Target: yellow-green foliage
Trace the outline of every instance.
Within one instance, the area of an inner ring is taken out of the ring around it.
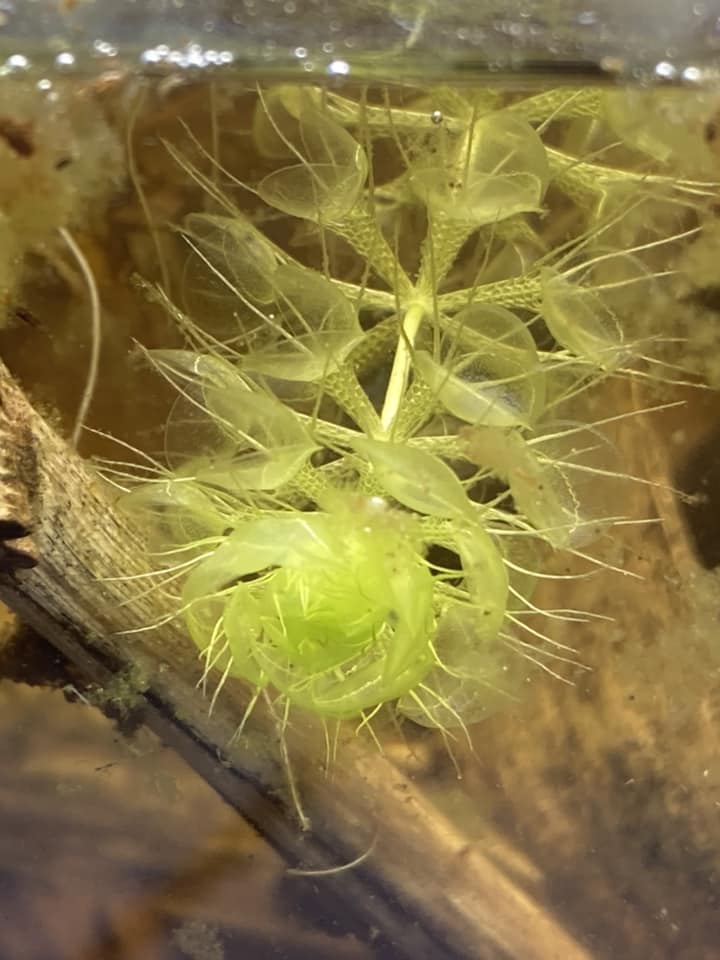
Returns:
[[[256,162],[268,172],[241,186],[256,198],[252,217],[233,205],[223,187],[238,189],[222,168],[209,180],[178,158],[208,189],[214,209],[190,216],[182,229],[190,250],[182,310],[159,290],[152,293],[175,316],[187,340],[186,350],[153,352],[151,360],[180,393],[167,429],[167,463],[148,464],[146,480],[126,495],[126,507],[150,522],[171,583],[183,584],[177,604],[210,672],[241,677],[321,716],[366,718],[389,700],[414,721],[443,729],[475,721],[518,695],[532,663],[553,673],[573,657],[543,632],[532,594],[547,555],[560,550],[603,568],[586,549],[628,518],[622,493],[632,481],[603,430],[602,412],[592,423],[577,420],[576,404],[609,378],[665,378],[663,327],[649,322],[667,303],[668,269],[680,241],[691,238],[715,185],[681,177],[669,146],[660,157],[641,152],[657,138],[622,137],[615,99],[593,91],[551,91],[524,97],[472,90],[350,96],[310,87],[276,87],[258,95],[251,137]],[[550,618],[573,620],[573,611],[549,611]]]

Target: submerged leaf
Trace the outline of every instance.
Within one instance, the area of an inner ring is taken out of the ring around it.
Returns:
[[[217,357],[196,354],[190,351],[152,351],[152,359],[177,383],[185,396],[178,411],[171,416],[168,427],[186,437],[189,425],[193,427],[194,457],[187,462],[187,469],[197,481],[239,492],[245,489],[270,490],[288,483],[317,447],[297,415],[275,397],[248,383],[233,365]]]
[[[364,438],[358,438],[352,442],[356,450],[368,458],[380,483],[389,495],[405,506],[427,515],[451,518],[474,516],[472,507],[459,480],[451,468],[430,453],[401,444]]]
[[[230,591],[222,616],[222,627],[233,654],[233,672],[253,681],[259,676],[268,680],[291,701],[329,716],[350,716],[404,693],[428,671],[431,661],[430,642],[433,630],[432,579],[404,525],[394,523],[392,517],[362,511],[357,515],[344,511],[336,515],[318,513],[247,523],[238,528],[212,558],[197,568],[188,580],[184,596],[189,612],[222,589]],[[254,573],[260,575],[249,582],[236,582]]]
[[[220,357],[209,354],[203,354],[188,350],[151,350],[146,353],[150,360],[168,380],[176,386],[181,393],[197,391],[202,393],[207,386],[221,390],[226,387],[233,388],[240,381],[244,390],[250,389],[241,379],[237,370],[232,364]]]
[[[307,101],[302,110],[299,120],[299,143],[293,145],[298,163],[277,170],[267,176],[258,184],[257,191],[260,197],[271,206],[293,216],[329,224],[341,221],[357,204],[367,176],[367,162],[363,149],[342,126],[319,111],[315,105]]]
[[[363,334],[355,308],[332,283],[313,271],[287,264],[278,269],[274,277],[276,311],[265,315],[271,341],[245,355],[242,360],[243,369],[291,381],[310,382],[319,380],[335,370],[344,360]]]
[[[533,525],[541,538],[556,548],[584,546],[594,540],[615,519],[623,515],[630,480],[622,476],[616,450],[604,435],[590,426],[558,423],[553,431],[547,426],[548,438],[536,437],[530,444],[518,431],[479,427],[465,433],[466,454],[472,462],[491,471],[508,484],[518,513]]]
[[[452,335],[441,362],[424,351],[417,351],[414,358],[416,369],[437,395],[438,399],[450,413],[469,423],[500,427],[529,426],[542,412],[545,399],[545,378],[539,364],[535,344],[525,325],[511,312],[502,307],[483,304],[473,304],[460,311],[454,318],[442,322]]]
[[[543,538],[556,547],[582,547],[595,540],[612,522],[625,517],[632,478],[625,477],[621,472],[617,450],[602,433],[590,426],[561,424],[545,439],[541,438],[528,449],[528,457],[522,470],[516,470],[510,477],[511,490],[518,508],[533,524]]]
[[[542,141],[531,125],[521,118],[502,114],[490,114],[476,121],[463,138],[449,143],[444,138],[440,152],[422,159],[411,171],[412,182],[431,212],[473,227],[496,222],[520,213],[539,210],[550,176],[548,161]]]
[[[698,89],[693,96],[681,97],[673,90],[640,88],[605,92],[603,100],[605,118],[612,130],[630,147],[676,169],[681,168],[684,175],[717,177],[717,163],[711,152],[700,149],[701,131],[716,105],[713,91]]]
[[[473,608],[457,603],[449,606],[440,617],[434,645],[439,662],[421,683],[398,701],[398,712],[422,726],[446,729],[475,723],[518,700],[528,666],[496,636],[484,631]]]
[[[253,140],[261,156],[273,159],[287,159],[294,156],[291,144],[298,139],[299,100],[302,93],[297,87],[278,85],[263,93],[254,110],[252,128]]]
[[[508,598],[508,573],[502,555],[494,540],[484,528],[476,524],[471,527],[465,527],[455,534],[455,541],[462,564],[464,586],[468,593],[476,618],[475,630],[478,636],[495,637],[500,629],[505,617]]]
[[[260,231],[242,216],[228,217],[206,214],[192,214],[186,218],[183,233],[194,248],[194,254],[205,267],[205,276],[212,282],[216,297],[222,293],[248,298],[257,303],[270,303],[273,298],[273,276],[278,266],[277,256],[272,247]]]
[[[261,392],[218,390],[208,389],[206,393],[209,411],[227,430],[234,443],[232,452],[198,473],[198,479],[226,486],[264,490],[276,489],[289,481],[306,462],[317,447],[297,416],[277,399]]]
[[[463,450],[466,457],[480,468],[488,470],[503,480],[507,482],[514,471],[526,469],[529,457],[527,442],[519,430],[502,428],[493,426],[477,425],[472,428],[464,428],[461,434],[463,442]]]
[[[120,508],[141,522],[144,530],[149,531],[151,544],[159,550],[189,547],[183,559],[188,559],[192,552],[201,553],[209,548],[207,541],[221,538],[230,521],[231,511],[196,484],[182,477],[173,477],[162,481],[142,484],[120,498],[118,504]]]
[[[291,550],[300,551],[310,548],[316,537],[311,523],[301,515],[284,518],[266,518],[242,521],[210,557],[195,568],[185,583],[183,598],[186,603],[224,591],[248,575],[255,574],[278,565]]]
[[[541,271],[542,302],[541,312],[550,332],[560,344],[600,369],[611,370],[626,362],[632,357],[639,316],[647,310],[649,299],[657,293],[654,278],[643,263],[631,255],[610,251],[564,275],[550,268]]]
[[[602,369],[610,369],[621,363],[629,354],[624,342],[624,336],[619,316],[607,306],[597,292],[577,286],[549,268],[542,271],[542,314],[548,328],[557,342]]]

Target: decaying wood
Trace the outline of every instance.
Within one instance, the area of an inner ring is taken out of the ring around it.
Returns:
[[[35,480],[34,448],[29,425],[24,415],[24,406],[17,407],[14,394],[9,394],[0,405],[0,571],[9,572],[34,566],[37,561],[37,553],[35,544],[29,533],[33,523],[31,501]]]
[[[32,476],[8,473],[6,502],[20,524],[31,522],[37,560],[34,567],[0,574],[0,598],[103,684],[128,669],[141,697],[144,718],[203,772],[205,776],[277,845],[291,862],[330,866],[352,859],[376,838],[372,855],[358,868],[330,878],[297,881],[314,885],[323,899],[339,895],[366,927],[392,944],[393,956],[420,958],[460,957],[583,960],[590,956],[518,882],[440,813],[412,781],[362,737],[344,737],[330,778],[324,776],[314,732],[294,723],[289,733],[289,745],[313,834],[304,838],[289,813],[278,813],[276,794],[284,792],[285,774],[278,753],[274,720],[259,713],[239,742],[228,748],[248,695],[240,685],[228,684],[212,716],[196,684],[199,671],[196,652],[177,624],[170,622],[161,629],[137,632],[166,614],[157,591],[148,592],[142,540],[114,510],[110,498],[87,467],[31,406],[0,363],[0,402],[13,421],[4,436],[6,462],[33,463]]]

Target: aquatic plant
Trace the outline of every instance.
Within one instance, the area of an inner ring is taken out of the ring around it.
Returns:
[[[319,88],[279,86],[257,94],[252,147],[269,172],[246,184],[219,165],[207,177],[176,151],[174,156],[208,192],[213,211],[190,215],[180,229],[190,251],[180,302],[158,287],[146,291],[176,318],[186,349],[149,352],[150,360],[179,393],[166,430],[167,462],[147,461],[144,480],[124,495],[125,507],[148,523],[167,592],[180,585],[172,613],[183,617],[204,661],[204,677],[241,677],[256,690],[247,712],[264,689],[322,717],[370,719],[389,701],[402,716],[443,731],[474,722],[518,696],[532,668],[559,676],[578,656],[535,625],[540,617],[571,621],[595,614],[541,609],[533,601],[534,584],[545,577],[545,557],[562,551],[597,570],[612,566],[586,550],[615,527],[639,520],[624,512],[624,490],[634,483],[603,427],[633,412],[583,419],[579,411],[610,379],[643,378],[658,382],[680,374],[668,364],[666,332],[646,319],[663,307],[671,257],[680,241],[693,235],[713,184],[685,179],[640,155],[637,144],[619,142],[604,118],[608,103],[600,91],[549,91],[523,98],[486,90],[348,96]],[[254,198],[252,214],[229,199],[230,187]]]

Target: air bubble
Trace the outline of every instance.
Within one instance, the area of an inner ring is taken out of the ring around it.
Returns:
[[[347,76],[350,72],[350,66],[347,61],[338,59],[339,60],[333,60],[328,66],[327,70],[328,74],[335,76]]]
[[[61,69],[73,67],[75,63],[75,58],[73,54],[67,51],[58,54],[55,59],[55,66]],[[8,65],[15,66],[11,61],[18,60],[25,60],[26,58],[17,55],[8,59]]]
[[[101,39],[96,39],[93,44],[93,48],[98,55],[106,57],[115,57],[118,53],[117,47],[110,43]]]
[[[438,124],[442,123],[443,119],[443,115],[441,111],[436,109],[431,114],[431,122],[434,124]]]
[[[669,81],[675,79],[678,73],[677,69],[673,64],[668,61],[662,61],[655,65],[654,74],[660,79]]]

